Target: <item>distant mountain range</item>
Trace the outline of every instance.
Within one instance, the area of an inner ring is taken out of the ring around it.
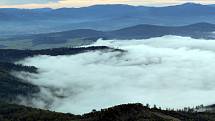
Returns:
[[[36,9],[13,9],[15,8],[0,9],[0,25],[1,23],[0,33],[1,35],[16,34],[24,34],[43,33],[61,31],[80,29],[90,29],[106,31],[114,30],[137,25],[142,24],[146,24],[161,25],[166,26],[185,25],[202,22],[215,23],[215,5],[205,5],[190,3],[183,4],[174,6],[160,7],[135,6],[123,5],[96,5],[88,7],[76,8],[68,8],[52,9],[48,8]]]
[[[43,34],[23,35],[15,36],[4,39],[2,37],[2,41],[0,41],[0,45],[4,48],[23,49],[23,48],[34,49],[40,49],[58,47],[73,46],[77,46],[90,44],[94,42],[100,38],[107,39],[146,39],[155,37],[159,37],[167,35],[172,35],[190,37],[198,39],[200,38],[209,39],[215,39],[215,24],[203,23],[195,23],[197,24],[193,24],[184,26],[165,26],[151,25],[143,24],[117,30],[109,31],[100,31],[88,29],[81,29],[59,32]]]

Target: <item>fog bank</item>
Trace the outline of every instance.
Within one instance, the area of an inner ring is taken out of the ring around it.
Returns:
[[[182,108],[186,106],[194,106],[202,104],[214,104],[215,102],[215,49],[215,40],[199,40],[186,37],[168,36],[163,37],[141,40],[99,40],[92,45],[97,46],[109,46],[126,50],[126,52],[101,52],[103,51],[88,52],[76,55],[66,56],[57,56],[53,57],[49,56],[38,56],[20,61],[21,64],[35,66],[39,68],[39,74],[28,74],[27,78],[25,73],[19,73],[17,77],[28,79],[28,81],[41,87],[41,92],[33,99],[29,101],[31,105],[35,107],[48,108],[52,110],[63,112],[69,112],[79,114],[89,112],[93,109],[99,109],[123,103],[134,103],[139,102],[144,104],[148,103],[152,105],[155,104],[164,108]],[[23,103],[26,104],[27,100],[23,99]]]

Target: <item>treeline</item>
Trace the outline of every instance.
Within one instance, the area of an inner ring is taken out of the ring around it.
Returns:
[[[71,114],[66,114],[53,112],[39,109],[35,109],[27,107],[21,106],[11,104],[7,104],[2,102],[0,104],[0,121],[75,121],[74,119],[78,118],[79,117]]]
[[[115,49],[104,46],[90,46],[92,47],[87,47],[71,48],[57,48],[51,49],[35,50],[22,50],[6,49],[0,49],[0,61],[3,62],[14,62],[23,59],[27,57],[32,57],[38,55],[48,55],[52,56],[65,55],[70,55],[77,54],[90,51],[101,50],[106,50],[119,51],[123,51],[119,49]]]
[[[46,110],[36,109],[23,106],[13,105],[12,104],[0,103],[0,120],[3,121],[214,121],[215,119],[215,114],[213,113],[197,113],[185,112],[171,111],[152,108],[149,108],[140,104],[128,104],[116,106],[98,111],[93,110],[93,112],[87,114],[81,115],[66,114],[48,111]]]
[[[20,64],[16,64],[5,62],[0,62],[0,68],[1,70],[10,71],[19,71],[17,72],[22,71],[33,73],[37,73],[37,68],[33,66],[25,66]]]
[[[187,110],[187,108],[186,108],[183,110],[178,110],[170,109],[162,110],[161,108],[157,108],[155,104],[151,109],[148,103],[144,106],[145,105],[137,103],[139,104],[129,104],[121,105],[105,109],[103,109],[100,111],[93,110],[91,113],[83,115],[82,118],[85,119],[89,119],[89,121],[136,121],[215,121],[215,113],[211,112],[200,112]],[[191,110],[202,107],[202,105],[201,105],[194,108],[190,108]]]

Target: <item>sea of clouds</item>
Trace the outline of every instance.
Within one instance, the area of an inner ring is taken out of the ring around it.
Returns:
[[[99,40],[92,46],[107,46],[125,50],[125,52],[113,51],[97,51],[89,52],[68,56],[48,56],[44,55],[27,58],[23,61],[17,62],[26,65],[35,66],[39,68],[39,74],[22,73],[18,73],[17,76],[25,79],[41,88],[41,92],[36,95],[34,99],[23,99],[22,104],[29,105],[34,107],[47,108],[55,111],[66,112],[77,114],[81,114],[89,112],[93,109],[99,109],[125,103],[135,103],[139,102],[144,104],[148,103],[152,105],[155,104],[164,108],[182,108],[190,105],[190,107],[202,104],[215,104],[215,41],[213,40],[193,39],[188,37],[168,36],[161,37],[139,40]]]

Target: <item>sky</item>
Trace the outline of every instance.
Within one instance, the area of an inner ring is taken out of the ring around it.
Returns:
[[[0,0],[0,8],[42,8],[46,7],[51,8],[72,7],[81,7],[93,5],[98,4],[124,4],[135,5],[154,6],[164,6],[180,4],[188,2],[191,2],[205,4],[215,4],[215,0]]]

